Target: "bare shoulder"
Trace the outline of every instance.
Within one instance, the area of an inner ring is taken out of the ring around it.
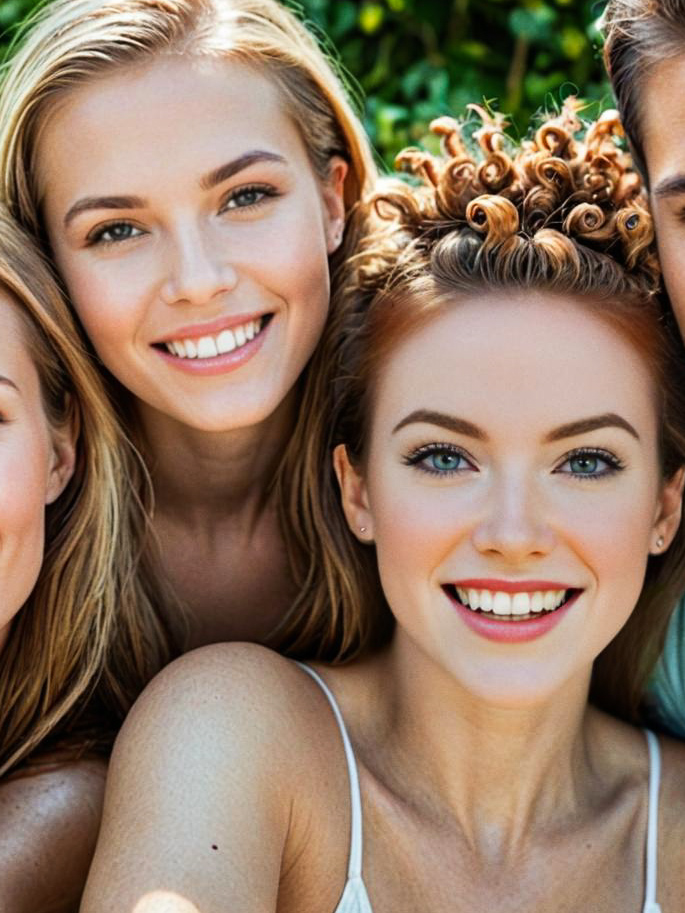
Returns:
[[[146,740],[159,738],[168,743],[181,732],[184,741],[189,743],[211,730],[213,743],[229,740],[234,749],[243,740],[256,744],[263,735],[270,740],[282,736],[289,739],[295,725],[306,725],[312,706],[311,696],[297,665],[265,647],[249,643],[228,643],[202,647],[182,656],[164,669],[145,690],[128,717],[118,743],[129,742],[144,728]]]
[[[238,908],[245,913],[276,908],[284,858],[290,858],[294,840],[310,818],[308,798],[319,782],[324,790],[330,764],[325,752],[338,748],[329,709],[322,705],[320,693],[298,666],[261,646],[234,643],[200,648],[172,663],[150,684],[132,710],[118,738],[111,760],[102,829],[82,905],[83,913],[111,913],[132,909],[161,883],[206,913]]]
[[[659,803],[659,828],[658,832],[659,848],[659,884],[664,887],[665,895],[658,897],[664,909],[678,909],[685,894],[685,866],[683,865],[685,840],[685,743],[665,736],[659,736],[662,760],[662,776]]]
[[[46,757],[33,762],[0,784],[0,909],[9,913],[39,913],[43,910],[70,910],[75,908],[81,893],[95,846],[100,821],[106,772],[105,762],[94,759],[67,762]],[[62,898],[60,907],[53,906],[55,897]]]

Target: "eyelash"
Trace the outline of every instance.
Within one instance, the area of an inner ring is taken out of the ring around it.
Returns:
[[[221,213],[239,209],[244,210],[248,210],[256,208],[264,203],[268,199],[276,198],[281,195],[272,185],[266,184],[250,184],[235,188],[228,193],[222,202],[219,211]],[[257,193],[263,195],[256,202],[241,206],[230,207],[229,204],[235,200],[241,195],[250,193]]]
[[[219,214],[229,211],[244,210],[252,210],[263,204],[267,198],[274,198],[281,195],[272,185],[252,184],[239,187],[230,191],[223,200],[219,209]],[[99,226],[86,237],[88,246],[99,245],[103,246],[123,243],[134,238],[107,239],[103,237],[107,232],[119,227],[137,228],[131,222],[124,220],[116,220]],[[230,206],[230,204],[242,195],[251,193],[262,194],[259,199],[244,206]],[[142,233],[132,237],[139,237],[145,233],[140,229],[136,229]]]
[[[475,466],[470,458],[462,449],[453,445],[442,443],[431,443],[417,448],[406,455],[403,459],[404,464],[414,467],[420,471],[434,476],[449,477],[466,471],[470,472],[475,470]],[[423,463],[432,456],[446,454],[454,457],[458,457],[467,463],[468,467],[459,466],[453,469],[438,470]]]
[[[448,477],[466,472],[471,472],[477,470],[471,458],[460,448],[454,445],[442,443],[431,443],[417,448],[402,458],[404,464],[415,468],[422,472],[435,476]],[[567,475],[577,480],[600,479],[616,474],[625,468],[625,464],[613,454],[600,448],[578,448],[566,454],[555,470],[554,473]],[[593,473],[581,473],[562,470],[561,467],[573,460],[580,458],[595,458],[605,463],[607,468]],[[425,463],[430,457],[442,454],[447,454],[453,457],[460,457],[469,466],[458,466],[452,469],[439,470],[435,468],[431,468]]]
[[[625,464],[614,454],[601,448],[579,448],[566,454],[558,466],[553,472],[568,475],[578,480],[590,479],[595,480],[604,478],[620,472],[625,468]],[[596,458],[607,464],[606,468],[600,471],[593,473],[577,473],[565,471],[560,467],[577,458]]]

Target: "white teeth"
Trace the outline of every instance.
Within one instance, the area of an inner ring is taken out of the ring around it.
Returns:
[[[236,346],[235,338],[231,330],[223,330],[217,338],[217,348],[219,353],[222,354],[232,351]]]
[[[543,606],[546,611],[552,611],[557,605],[556,598],[558,594],[554,591],[546,591],[544,594],[544,602]]]
[[[525,592],[510,594],[500,591],[465,589],[457,586],[456,590],[460,602],[468,608],[501,616],[510,615],[524,616],[532,614],[537,614],[543,611],[551,611],[559,607],[567,597],[568,590]]]
[[[224,330],[213,336],[209,335],[194,339],[175,340],[165,343],[166,350],[180,358],[210,358],[230,352],[252,340],[262,330],[262,318],[240,326]]]
[[[511,599],[509,595],[503,592],[495,592],[493,599],[493,613],[500,615],[507,615],[511,614]]]
[[[528,593],[518,593],[513,595],[512,604],[512,614],[517,615],[522,615],[529,614],[531,609],[531,600]]]
[[[200,338],[197,344],[197,354],[198,358],[207,358],[216,356],[218,352],[217,346],[214,340],[210,336]]]

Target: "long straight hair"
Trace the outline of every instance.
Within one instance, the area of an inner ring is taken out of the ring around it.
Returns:
[[[78,430],[76,471],[58,499],[46,508],[45,554],[39,576],[30,596],[13,621],[0,658],[0,777],[38,749],[58,741],[77,748],[87,742],[106,750],[133,700],[152,675],[172,658],[172,638],[163,621],[157,593],[150,592],[139,570],[147,535],[147,520],[138,492],[148,485],[142,464],[123,433],[109,403],[101,379],[89,359],[51,270],[30,240],[7,215],[0,211],[0,288],[11,299],[21,319],[28,350],[38,373],[46,417],[54,428],[69,422]]]

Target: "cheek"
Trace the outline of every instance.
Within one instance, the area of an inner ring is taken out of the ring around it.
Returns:
[[[685,261],[682,255],[685,238],[685,231],[676,231],[671,224],[664,224],[664,220],[655,219],[658,242],[658,249],[665,283],[677,319],[681,334],[685,339]]]
[[[143,280],[149,273],[149,265],[134,261],[128,269],[116,268],[108,264],[89,265],[85,263],[74,263],[65,258],[56,262],[67,289],[69,297],[77,317],[97,351],[102,354],[101,350],[122,345],[134,335],[141,319],[141,307],[145,296]]]
[[[391,606],[403,599],[409,591],[417,592],[431,586],[439,570],[458,547],[464,535],[464,529],[458,518],[465,515],[467,497],[462,492],[460,498],[443,488],[426,486],[418,492],[399,478],[392,478],[389,474],[369,487],[369,501],[372,515],[379,569],[386,595]]]
[[[45,503],[48,474],[48,461],[47,450],[44,446],[37,454],[36,441],[32,441],[12,452],[0,447],[0,477],[7,483],[0,486],[0,585],[3,595],[0,617],[0,635],[26,600],[34,586],[43,560],[44,544]],[[36,454],[33,460],[26,460],[26,453]]]

